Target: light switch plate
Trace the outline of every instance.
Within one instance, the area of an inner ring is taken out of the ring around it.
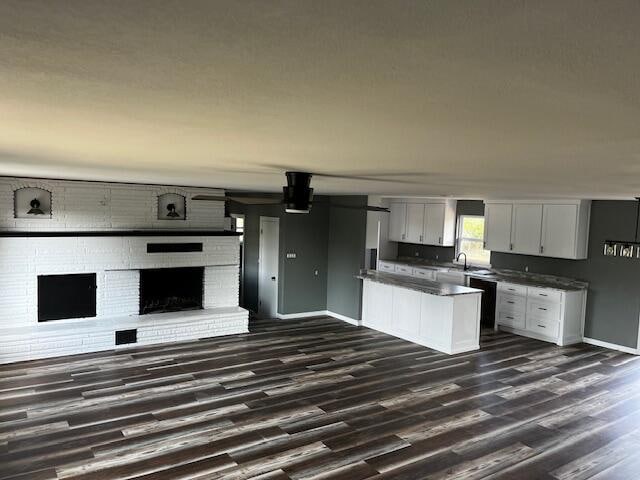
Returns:
[[[289,259],[293,259],[297,258],[297,256],[295,252],[290,252],[286,254],[286,258]]]

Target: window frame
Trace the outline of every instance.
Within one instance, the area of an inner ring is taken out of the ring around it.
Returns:
[[[471,259],[467,259],[467,265],[471,266],[486,267],[491,267],[490,259],[491,251],[484,248],[484,240],[468,237],[462,237],[462,224],[465,218],[481,218],[484,222],[485,218],[484,215],[472,215],[462,214],[458,215],[456,227],[455,250],[455,255],[453,263],[463,265],[465,260],[456,260],[460,252],[460,246],[462,241],[480,242],[482,245],[484,250],[489,252],[489,262],[484,262]]]

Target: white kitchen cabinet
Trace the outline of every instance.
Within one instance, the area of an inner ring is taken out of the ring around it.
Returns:
[[[378,260],[377,269],[382,272],[391,273],[395,273],[395,263],[391,262],[387,262],[383,260]]]
[[[412,271],[412,276],[416,278],[420,278],[432,281],[436,281],[436,270],[425,268],[414,267]]]
[[[405,203],[392,202],[390,205],[389,232],[389,239],[393,241],[405,241],[406,233],[406,224],[407,204]]]
[[[450,283],[452,284],[466,286],[467,282],[467,276],[461,271],[438,271],[436,274],[436,281],[443,283]]]
[[[445,225],[445,216],[446,204],[425,204],[424,219],[424,227],[423,236],[425,244],[434,245],[444,245]]]
[[[423,238],[425,227],[425,205],[417,203],[408,203],[406,207],[406,230],[405,241],[409,243],[414,243],[419,244],[423,243]]]
[[[553,257],[557,257],[568,258],[576,256],[577,242],[578,205],[543,205],[543,212],[542,237],[541,249],[541,253]]]
[[[504,252],[512,251],[512,241],[511,237],[513,204],[498,204],[486,204],[484,214],[485,220],[484,241],[486,250]]]
[[[496,313],[496,323],[498,328],[518,334],[555,343],[561,346],[582,342],[586,300],[586,290],[561,290],[531,287],[507,283],[499,282],[497,288]]]
[[[572,259],[587,259],[591,201],[586,200],[547,200],[543,201],[485,201],[485,248],[493,251]]]
[[[366,319],[366,321],[362,323],[366,326],[378,330],[385,331],[391,326],[393,296],[392,298],[393,286],[373,282],[369,282],[368,289],[363,290],[363,320]]]
[[[515,253],[533,255],[540,254],[542,222],[542,211],[543,209],[541,204],[515,204],[513,208],[512,237],[513,249],[511,250]]]
[[[391,328],[403,336],[408,336],[415,335],[415,332],[419,331],[420,319],[421,293],[417,291],[401,288],[393,288],[392,313],[392,323]]]

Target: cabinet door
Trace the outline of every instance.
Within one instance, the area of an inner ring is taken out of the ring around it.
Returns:
[[[514,204],[513,225],[513,250],[515,253],[528,254],[540,254],[542,222],[542,204]]]
[[[393,304],[392,323],[390,327],[391,332],[409,339],[416,339],[419,334],[420,321],[421,293],[419,292],[398,287],[393,287]]]
[[[485,248],[492,251],[507,252],[511,251],[511,233],[513,206],[510,204],[485,204]]]
[[[406,217],[407,203],[391,203],[390,208],[389,231],[389,239],[393,241],[404,241],[406,233]]]
[[[365,326],[379,330],[386,331],[391,324],[392,312],[392,295],[393,287],[375,282],[365,281],[364,292],[365,290],[363,310],[365,311],[364,322]]]
[[[431,245],[442,245],[444,234],[445,210],[445,204],[426,204],[424,212],[424,231],[423,235],[424,241],[423,243]]]
[[[425,204],[415,204],[411,203],[406,205],[406,234],[405,241],[411,243],[423,243],[424,218]]]
[[[543,217],[542,238],[541,253],[547,256],[553,257],[576,258],[576,253],[578,205],[544,205],[543,210]]]

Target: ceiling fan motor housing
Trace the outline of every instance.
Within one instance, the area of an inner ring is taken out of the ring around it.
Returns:
[[[288,213],[309,213],[313,196],[313,190],[310,185],[312,174],[304,172],[286,172],[287,186],[283,187],[285,210]]]

